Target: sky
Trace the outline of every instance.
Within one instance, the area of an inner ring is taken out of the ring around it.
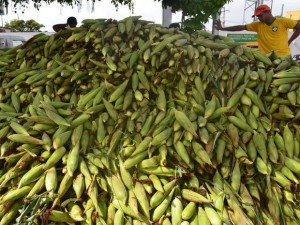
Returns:
[[[80,25],[83,19],[102,18],[110,18],[119,20],[132,15],[138,15],[143,17],[141,18],[147,20],[162,24],[162,12],[161,3],[153,0],[134,0],[134,12],[130,11],[127,6],[120,6],[118,10],[112,5],[110,0],[102,0],[99,2],[96,0],[94,12],[92,9],[91,3],[89,3],[85,0],[83,0],[83,4],[80,11],[77,6],[72,7],[70,6],[61,6],[56,3],[52,3],[49,5],[43,4],[41,8],[38,10],[33,7],[33,4],[29,4],[27,9],[25,7],[23,14],[21,9],[17,9],[17,14],[11,6],[8,7],[8,14],[1,16],[0,26],[5,25],[5,22],[8,22],[14,19],[21,19],[25,20],[34,19],[39,23],[44,25],[45,27],[40,30],[44,31],[53,32],[52,26],[57,23],[66,23],[67,18],[74,15],[78,21],[78,25]],[[251,22],[251,15],[253,14],[254,6],[253,1],[238,0],[234,0],[224,6],[221,16],[221,21],[227,26],[237,25]],[[299,0],[273,0],[272,9],[273,15],[281,15],[286,16],[287,12],[290,11],[300,10]],[[181,18],[181,13],[179,12],[172,15],[172,22],[179,22]],[[211,20],[206,26],[207,31],[212,29]],[[264,4],[271,5],[272,1],[270,0],[265,0]]]

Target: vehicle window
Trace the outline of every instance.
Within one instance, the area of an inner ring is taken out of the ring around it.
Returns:
[[[13,41],[13,45],[14,47],[20,45],[24,43],[21,41]]]

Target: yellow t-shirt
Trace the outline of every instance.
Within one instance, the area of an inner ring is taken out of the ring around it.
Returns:
[[[262,22],[258,21],[251,23],[246,25],[246,29],[249,31],[253,31],[257,32],[258,38],[257,43],[258,41],[258,46],[259,50],[265,53],[269,53],[273,51],[279,56],[287,56],[291,54],[291,51],[288,45],[288,30],[294,28],[297,23],[297,21],[287,18],[277,17],[271,25],[268,25]]]

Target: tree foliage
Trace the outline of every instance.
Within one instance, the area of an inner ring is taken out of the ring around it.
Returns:
[[[210,18],[211,18],[216,15],[221,8],[227,3],[228,3],[233,0],[162,0],[162,3],[163,7],[167,7],[167,6],[171,7],[173,13],[174,12],[182,11],[182,21],[181,21],[183,26],[187,31],[191,30],[190,31],[204,28],[204,24],[208,22]]]
[[[181,21],[183,26],[193,29],[198,29],[203,28],[204,24],[207,23],[211,16],[216,14],[224,5],[233,0],[153,0],[156,1],[161,2],[163,7],[167,7],[168,6],[172,8],[172,12],[176,12],[181,11],[183,16]],[[34,7],[38,8],[44,3],[49,4],[53,2],[57,2],[63,5],[77,6],[81,5],[82,0],[9,0],[1,0],[8,4],[10,1],[15,6],[21,6],[26,7],[30,1],[34,2]],[[121,5],[128,6],[131,11],[134,7],[133,0],[111,0],[111,2],[117,9]],[[97,1],[102,1],[100,0],[86,0],[94,3]]]
[[[3,1],[5,5],[12,3],[14,7],[20,6],[24,8],[31,2],[32,2],[34,3],[34,7],[38,9],[43,3],[50,4],[55,2],[61,4],[61,5],[76,6],[80,6],[82,1],[83,0],[0,0],[0,2]],[[117,9],[120,5],[124,5],[129,7],[129,9],[133,9],[133,0],[111,0],[111,2]],[[97,1],[101,2],[100,1],[102,0],[86,0],[94,3]]]
[[[26,20],[20,20],[14,19],[16,20],[12,20],[9,22],[5,23],[5,26],[11,28],[12,28],[13,32],[36,32],[40,31],[41,28],[45,26],[41,24],[40,24],[34,20],[33,19],[25,21]]]

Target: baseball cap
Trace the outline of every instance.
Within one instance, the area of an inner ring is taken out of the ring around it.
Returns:
[[[255,12],[253,16],[251,17],[257,16],[264,12],[269,11],[271,10],[269,6],[264,4],[260,5],[255,9]]]

